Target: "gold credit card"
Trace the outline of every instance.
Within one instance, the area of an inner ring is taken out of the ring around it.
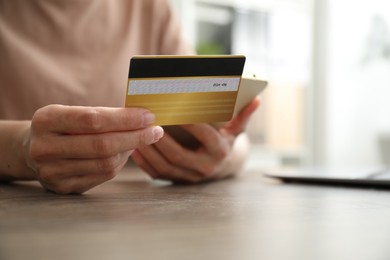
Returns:
[[[148,109],[156,115],[156,125],[171,125],[228,121],[232,118],[245,61],[245,56],[240,55],[186,56],[158,56],[134,56],[130,61],[125,107],[143,107]]]

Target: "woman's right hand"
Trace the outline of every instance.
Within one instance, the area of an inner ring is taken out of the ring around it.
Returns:
[[[28,167],[32,169],[37,180],[46,188],[59,194],[82,193],[93,187],[113,178],[124,166],[134,149],[157,142],[163,135],[163,129],[158,126],[151,126],[154,121],[154,115],[144,108],[117,108],[50,105],[36,111],[31,122],[31,126],[28,132],[24,148],[25,159]]]

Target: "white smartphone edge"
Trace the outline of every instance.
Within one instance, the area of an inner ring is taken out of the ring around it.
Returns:
[[[242,76],[241,80],[234,110],[233,114],[233,118],[247,105],[258,95],[263,92],[263,90],[267,87],[268,83],[269,82],[265,80],[254,76],[250,77],[246,76]]]

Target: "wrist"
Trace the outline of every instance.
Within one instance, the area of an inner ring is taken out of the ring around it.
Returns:
[[[250,145],[249,139],[246,133],[241,133],[236,137],[232,146],[232,150],[230,154],[225,160],[226,163],[223,166],[220,170],[218,176],[225,177],[233,175],[239,173],[240,171],[243,167],[245,163],[249,153]]]
[[[30,121],[8,121],[2,120],[0,123],[0,146],[1,147],[0,153],[2,160],[0,164],[0,180],[30,180],[35,179],[34,171],[28,166],[27,162],[29,155],[28,148],[28,144],[30,128]]]

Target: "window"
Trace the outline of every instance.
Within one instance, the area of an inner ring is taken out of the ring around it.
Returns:
[[[272,165],[301,164],[306,160],[305,156],[307,148],[305,137],[305,101],[311,75],[311,58],[312,48],[311,21],[311,0],[306,0],[240,1],[185,0],[175,1],[182,18],[186,36],[196,48],[199,54],[244,54],[247,58],[244,73],[255,74],[268,80],[270,85],[262,95],[262,106],[253,117],[248,128],[248,132],[253,145],[253,151],[252,155],[257,164]]]

